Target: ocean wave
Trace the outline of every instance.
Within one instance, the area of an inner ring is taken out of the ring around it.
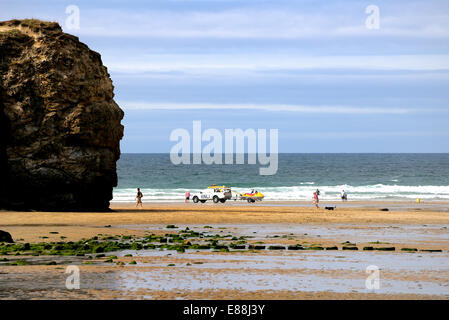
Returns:
[[[414,186],[388,185],[380,184],[360,186],[343,185],[327,186],[305,185],[302,184],[298,186],[272,187],[253,187],[265,195],[265,200],[270,201],[278,201],[311,200],[314,190],[320,189],[320,200],[339,200],[340,191],[344,190],[347,192],[349,200],[407,200],[420,198],[430,200],[449,200],[449,186]],[[149,201],[183,201],[186,189],[167,189],[141,188],[144,195],[144,200]],[[133,202],[137,191],[135,188],[115,188],[113,194],[113,198],[112,202]],[[233,188],[234,191],[241,192],[246,192],[250,189],[238,188]],[[191,194],[202,189],[190,189]]]

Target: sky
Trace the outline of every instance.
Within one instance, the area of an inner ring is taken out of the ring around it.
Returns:
[[[59,22],[65,32],[76,35],[93,50],[99,52],[115,86],[115,99],[125,113],[125,135],[121,143],[121,152],[169,152],[175,143],[168,140],[172,131],[180,127],[192,132],[192,121],[201,119],[203,129],[277,129],[279,130],[279,152],[449,152],[449,1],[350,0],[346,1],[244,0],[66,1],[61,0],[21,1],[0,1],[0,19],[35,18]],[[379,29],[368,28],[365,21],[373,14],[365,9],[374,4],[379,10]],[[73,11],[68,10],[69,5],[76,5],[79,10],[79,28],[73,28]]]

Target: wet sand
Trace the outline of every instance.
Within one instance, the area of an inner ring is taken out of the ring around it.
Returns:
[[[89,260],[85,257],[66,257],[55,266],[41,265],[37,260],[52,261],[63,257],[43,257],[7,256],[8,260],[29,259],[38,265],[12,266],[0,263],[0,298],[5,299],[195,299],[435,299],[449,299],[449,212],[443,211],[445,203],[428,204],[417,208],[414,203],[348,203],[349,206],[331,211],[306,207],[304,203],[248,204],[231,202],[224,204],[144,203],[144,209],[135,209],[133,204],[112,204],[113,212],[99,213],[18,212],[0,211],[0,229],[10,232],[17,242],[38,242],[65,241],[76,241],[98,235],[133,235],[140,238],[149,233],[162,234],[173,232],[165,227],[171,223],[181,228],[227,234],[237,237],[248,236],[247,244],[293,245],[299,243],[314,244],[322,246],[338,246],[339,251],[261,251],[241,250],[222,252],[187,250],[184,254],[173,251],[145,250],[116,252],[118,259],[111,264],[100,259]],[[81,271],[81,287],[78,291],[65,289],[65,267],[70,264],[79,266]],[[380,268],[381,285],[379,290],[368,290],[365,286],[367,265],[376,265]],[[374,252],[362,251],[365,246],[395,246],[395,252]],[[346,241],[353,243],[359,251],[344,251],[342,244]],[[417,248],[418,252],[403,252],[400,248]],[[379,208],[394,207],[395,211],[380,211]],[[443,250],[435,253],[420,251],[426,249]],[[134,259],[136,265],[127,264]]]

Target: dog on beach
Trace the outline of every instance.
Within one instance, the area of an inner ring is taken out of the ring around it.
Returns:
[[[333,210],[337,207],[336,206],[332,207],[326,206],[325,209],[328,210]]]

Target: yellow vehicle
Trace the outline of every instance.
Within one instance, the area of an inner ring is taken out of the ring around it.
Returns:
[[[211,189],[213,189],[213,192],[218,193],[225,193],[225,200],[219,200],[223,202],[230,199],[239,200],[246,200],[250,203],[253,203],[257,201],[261,201],[264,197],[264,195],[260,192],[254,189],[253,189],[249,192],[244,193],[240,193],[233,191],[232,191],[230,187],[223,186],[219,186],[215,184],[211,184],[206,190]]]
[[[250,203],[253,203],[257,201],[262,201],[262,200],[264,197],[264,195],[260,192],[254,189],[250,191],[252,192],[243,193],[241,194],[240,199],[242,200],[246,200]]]
[[[230,187],[222,186],[218,186],[214,184],[210,185],[207,189],[217,189],[218,192],[225,192],[222,190],[228,190],[232,189]]]

